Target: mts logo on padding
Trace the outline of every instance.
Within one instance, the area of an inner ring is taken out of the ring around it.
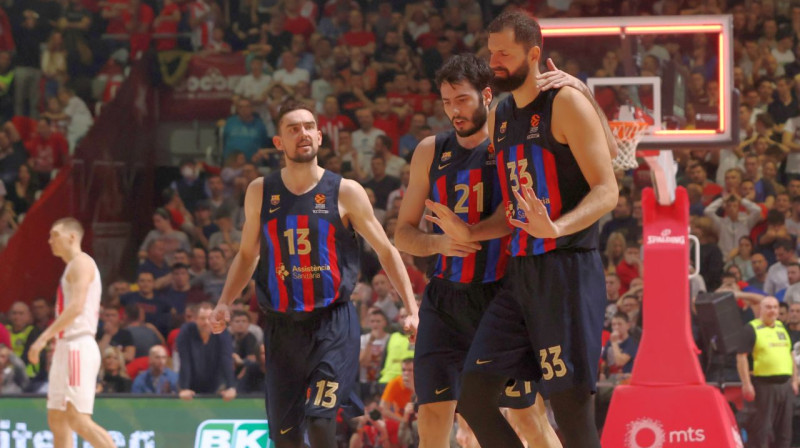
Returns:
[[[263,420],[207,420],[199,424],[196,435],[194,448],[270,448],[274,446],[269,439],[269,426],[267,421]]]

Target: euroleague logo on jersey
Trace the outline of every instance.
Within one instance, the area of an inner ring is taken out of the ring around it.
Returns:
[[[488,147],[487,148],[487,156],[486,165],[496,165],[496,161],[495,148],[493,144],[494,143],[489,143]]]
[[[531,118],[531,127],[528,134],[526,138],[528,140],[539,137],[539,126],[541,118],[539,114],[534,114]]]
[[[314,200],[315,204],[314,208],[313,213],[319,213],[326,214],[330,212],[326,208],[326,199],[327,199],[325,194],[319,193],[314,196]]]

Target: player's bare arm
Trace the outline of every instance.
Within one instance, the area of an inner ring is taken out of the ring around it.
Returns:
[[[398,292],[409,314],[405,323],[405,327],[412,335],[416,333],[418,321],[418,309],[408,274],[398,251],[390,242],[383,228],[375,217],[366,193],[363,187],[355,181],[343,179],[340,186],[339,204],[344,210],[343,216],[353,227],[371,246],[375,250],[380,262],[393,286]]]
[[[241,293],[248,284],[256,268],[260,253],[260,232],[259,228],[261,208],[263,197],[263,178],[256,178],[248,187],[245,197],[245,220],[242,231],[240,247],[231,264],[221,296],[211,316],[212,332],[218,334],[225,330],[227,323],[230,319],[229,306]]]
[[[560,217],[554,222],[550,219],[546,208],[529,186],[514,192],[519,206],[523,209],[527,218],[525,222],[515,219],[509,221],[512,225],[521,228],[533,236],[541,238],[554,238],[575,233],[590,226],[616,206],[619,192],[607,149],[598,143],[603,141],[603,132],[599,117],[585,97],[574,89],[562,89],[553,102],[553,114],[552,131],[556,140],[569,146],[590,188],[589,194],[570,212]]]
[[[480,243],[460,243],[448,235],[427,233],[419,230],[419,223],[422,218],[430,191],[429,171],[432,163],[435,151],[435,137],[431,136],[424,139],[420,142],[413,153],[409,183],[400,208],[395,236],[395,244],[398,249],[416,256],[430,256],[438,253],[447,256],[465,257],[481,249]]]
[[[70,299],[68,305],[58,317],[37,339],[31,346],[28,353],[28,359],[33,364],[38,364],[40,353],[50,340],[69,327],[80,314],[86,304],[89,286],[94,279],[95,272],[93,260],[86,254],[82,253],[71,262],[66,273],[66,281],[70,287],[69,295]]]
[[[611,159],[615,158],[618,153],[616,138],[611,130],[604,112],[600,107],[588,86],[577,78],[557,68],[552,59],[548,58],[547,61],[548,72],[541,73],[537,77],[538,86],[541,91],[545,91],[552,88],[571,87],[580,91],[591,103],[600,118]]]

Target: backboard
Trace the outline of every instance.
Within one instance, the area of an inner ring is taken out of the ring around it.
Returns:
[[[654,135],[655,131],[660,130],[664,124],[662,120],[661,85],[661,78],[656,76],[643,76],[639,77],[619,77],[587,78],[587,84],[609,121],[639,121],[646,122],[649,126],[644,136],[640,142],[657,142],[658,138]]]
[[[609,17],[539,20],[543,37],[543,61],[550,56],[558,67],[592,84],[600,105],[613,114],[629,111],[643,119],[653,121],[653,130],[639,145],[639,149],[718,148],[732,146],[738,138],[735,108],[736,100],[732,82],[733,46],[732,17],[728,15],[705,15],[701,16],[665,16]],[[658,92],[648,93],[647,88],[654,88]],[[661,105],[654,104],[657,98]]]

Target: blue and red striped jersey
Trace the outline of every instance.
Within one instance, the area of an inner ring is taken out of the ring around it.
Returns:
[[[359,252],[354,232],[341,221],[338,205],[339,189],[342,177],[326,170],[316,187],[303,195],[295,195],[286,188],[278,171],[264,177],[264,192],[261,215],[261,255],[255,276],[258,300],[262,307],[268,310],[287,313],[294,312],[308,312],[323,308],[335,303],[348,301],[357,280],[359,265]]]
[[[431,189],[430,199],[446,205],[463,220],[470,224],[475,224],[491,216],[502,201],[494,151],[490,147],[488,139],[475,148],[467,149],[459,145],[455,131],[436,134],[435,141],[435,152],[429,174]],[[437,254],[430,276],[460,283],[485,283],[498,281],[503,277],[508,258],[506,251],[508,237],[481,242],[482,250],[465,257],[449,257]],[[441,233],[441,229],[434,225],[434,232]]]
[[[570,148],[553,137],[551,130],[552,105],[559,88],[542,92],[529,104],[521,108],[517,108],[511,95],[497,106],[493,138],[497,156],[497,170],[501,181],[503,201],[505,205],[507,218],[515,217],[525,221],[524,211],[519,208],[513,192],[523,186],[530,186],[547,208],[550,218],[554,221],[577,206],[589,192],[590,188]],[[514,228],[509,245],[509,251],[512,256],[524,256],[537,255],[560,248],[593,249],[598,247],[598,224],[595,223],[579,232],[554,239],[534,238],[521,229]]]

